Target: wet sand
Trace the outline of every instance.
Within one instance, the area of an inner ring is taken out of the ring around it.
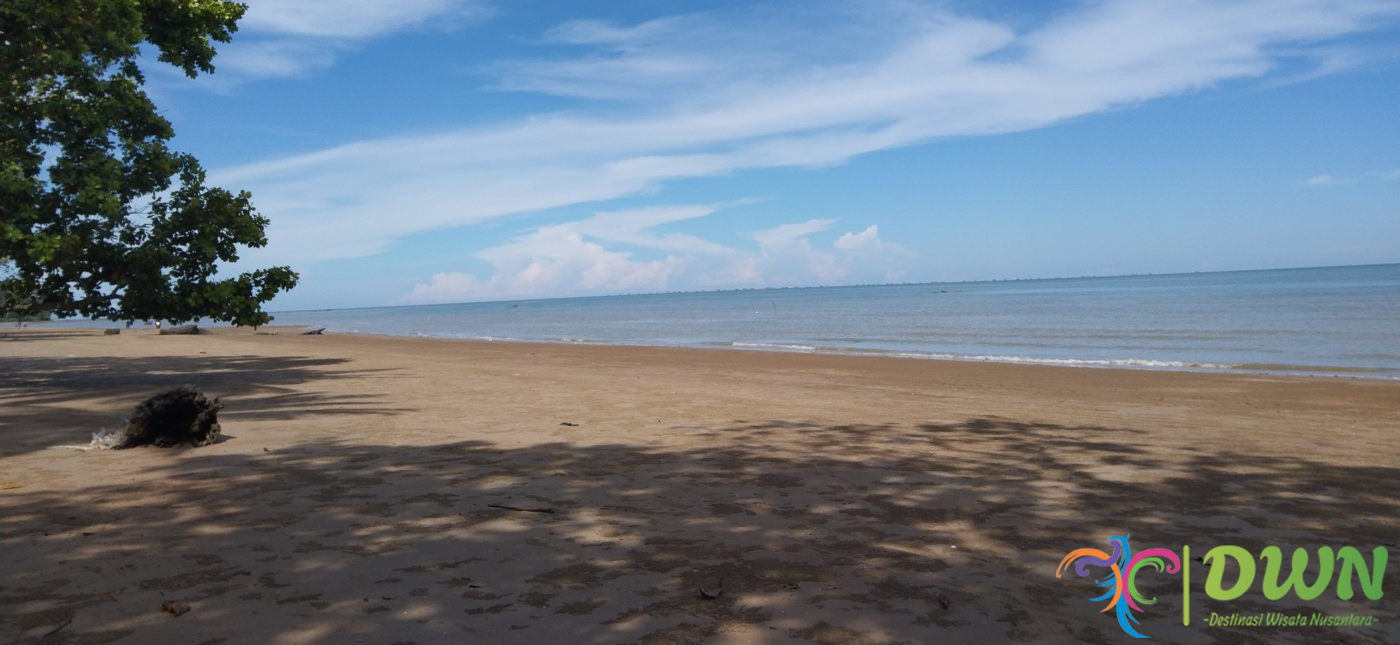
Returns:
[[[0,642],[73,643],[697,643],[1122,642],[1126,637],[1089,578],[1054,576],[1064,554],[1128,533],[1134,548],[1191,546],[1193,558],[1216,545],[1356,548],[1400,548],[1400,381],[1108,370],[713,350],[488,343],[219,329],[201,336],[5,327],[0,342]],[[1191,626],[1183,626],[1181,576],[1150,573],[1137,587],[1159,601],[1138,615],[1140,631],[1160,642],[1392,642],[1400,639],[1400,563],[1385,572],[1385,598],[1264,599],[1258,584],[1234,602],[1212,601],[1201,589],[1208,567],[1192,566]],[[223,442],[202,448],[72,451],[151,393],[189,383],[222,400]],[[1253,615],[1271,612],[1374,616],[1373,627],[1209,627],[1210,613]],[[704,600],[697,590],[723,581],[723,596]],[[165,602],[186,603],[187,614],[162,612]]]

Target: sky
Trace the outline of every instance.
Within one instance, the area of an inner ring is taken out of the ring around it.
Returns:
[[[287,264],[302,274],[301,285],[270,303],[271,311],[721,289],[1114,275],[1400,262],[1400,0],[827,1],[523,0],[245,0],[249,7],[232,42],[219,47],[215,73],[193,80],[151,61],[146,89],[176,129],[175,147],[201,159],[213,185],[252,192],[255,207],[271,221],[266,248],[245,250],[235,270]]]

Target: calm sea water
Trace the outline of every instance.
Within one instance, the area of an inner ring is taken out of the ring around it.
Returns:
[[[900,357],[1107,367],[1343,375],[1400,379],[1400,264],[1387,265],[1100,278],[760,290],[623,296],[277,313],[276,324],[325,326],[329,331],[512,341],[673,346],[884,355]]]

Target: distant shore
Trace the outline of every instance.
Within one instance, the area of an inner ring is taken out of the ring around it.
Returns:
[[[218,329],[200,336],[157,336],[153,329],[0,328],[0,551],[0,642],[35,642],[48,633],[85,642],[453,642],[894,642],[1112,639],[1121,635],[1089,579],[1053,574],[1065,553],[1129,533],[1137,548],[1220,545],[1400,549],[1400,497],[1388,483],[1400,480],[1400,381],[1080,368],[795,353],[569,344],[500,343],[344,334],[298,336],[300,328]],[[1320,599],[1224,603],[1196,594],[1192,626],[1182,626],[1179,578],[1139,583],[1160,601],[1139,615],[1141,631],[1164,643],[1236,636],[1309,643],[1334,635],[1382,643],[1400,630],[1400,609],[1391,601]],[[150,393],[188,383],[222,399],[223,442],[199,449],[72,450]],[[1310,629],[1206,625],[1209,615],[1268,612],[1376,615],[1377,625]],[[179,617],[160,610],[167,600],[189,604]],[[712,601],[698,595],[721,580],[725,593]]]

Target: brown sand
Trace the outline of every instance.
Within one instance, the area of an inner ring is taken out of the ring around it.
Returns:
[[[1134,548],[1192,546],[1193,557],[1216,545],[1359,548],[1387,545],[1400,557],[1400,382],[1057,368],[852,357],[650,348],[529,345],[220,330],[198,337],[74,330],[6,328],[0,348],[0,642],[85,643],[736,643],[1121,642],[1127,639],[1087,578],[1053,575],[1064,554],[1130,532]],[[1400,563],[1391,562],[1382,599],[1265,600],[1258,587],[1233,602],[1213,601],[1199,589],[1207,567],[1193,566],[1192,626],[1183,626],[1180,575],[1151,574],[1137,586],[1160,601],[1139,615],[1141,631],[1161,642],[1393,642],[1400,639]],[[222,398],[225,441],[209,447],[86,452],[53,447],[81,443],[150,393],[188,382]],[[1294,628],[1208,627],[1210,612],[1250,615],[1273,611],[1375,616],[1378,626]],[[696,590],[722,581],[724,596],[705,601]],[[161,610],[167,601],[189,606],[179,617]]]

